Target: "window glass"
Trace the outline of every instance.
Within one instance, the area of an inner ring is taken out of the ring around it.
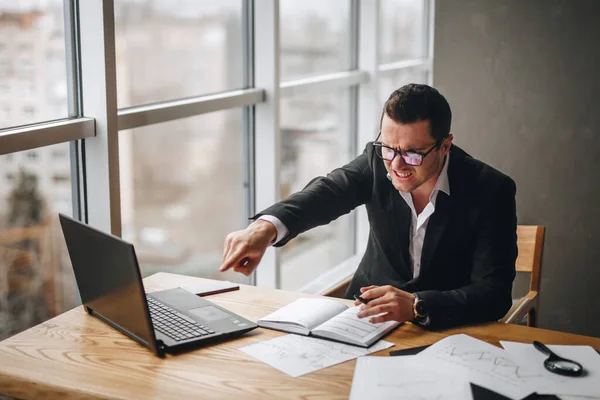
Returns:
[[[282,81],[291,80],[298,78],[342,71],[350,69],[351,62],[350,7],[350,1],[346,0],[327,1],[317,0],[282,0],[280,4],[280,47],[281,59],[280,72]]]
[[[391,94],[395,90],[409,83],[415,83],[428,84],[428,76],[429,72],[426,70],[411,68],[388,73],[381,77],[379,83],[379,94],[382,106]]]
[[[74,307],[76,303],[76,284],[57,215],[59,212],[72,215],[72,196],[70,176],[70,161],[68,157],[60,161],[51,156],[54,151],[62,151],[68,154],[70,144],[65,143],[29,151],[0,156],[0,340],[27,329]]]
[[[118,90],[118,107],[125,107],[243,88],[242,0],[146,0],[115,0],[116,61]]]
[[[427,31],[428,21],[426,20],[425,5],[425,0],[380,0],[380,22],[378,27],[379,33],[379,63],[382,64],[410,59],[427,57]]]
[[[349,90],[328,93],[300,95],[281,99],[281,105],[282,167],[280,172],[281,198],[285,198],[291,194],[300,190],[316,176],[324,176],[330,171],[347,163],[352,157]],[[327,225],[310,230],[300,235],[281,248],[281,289],[298,290],[331,268],[354,254],[353,214],[341,217]]]
[[[244,228],[249,224],[245,214],[244,165],[242,110],[234,109],[119,132],[119,146],[122,228],[122,237],[135,245],[143,277],[161,271],[208,278],[241,281],[244,275],[233,272],[221,273],[217,270],[221,263],[225,236],[230,232]]]
[[[22,0],[0,1],[0,129],[68,117],[67,83],[63,1],[34,2]],[[35,91],[38,84],[49,85],[54,91]],[[47,58],[48,52],[54,55],[52,59]]]

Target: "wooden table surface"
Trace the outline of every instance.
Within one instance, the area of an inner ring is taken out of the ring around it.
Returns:
[[[298,399],[348,399],[355,364],[354,360],[311,373],[299,378],[293,378],[237,350],[241,347],[276,337],[284,333],[258,328],[237,339],[219,343],[181,354],[161,359],[142,346],[95,318],[86,314],[82,307],[78,307],[33,328],[0,342],[0,394],[17,398],[32,399],[99,399],[143,399],[232,398],[255,399],[275,398]],[[499,340],[530,342],[540,340],[548,344],[588,344],[600,350],[600,339],[515,325],[493,323],[439,332],[427,332],[407,322],[384,339],[395,343],[395,347],[373,354],[387,356],[389,351],[433,343],[451,334],[464,333],[497,345]],[[253,321],[300,297],[317,297],[299,293],[241,285],[241,290],[210,296],[210,300]],[[143,280],[147,291],[160,290],[206,280],[165,273],[159,273]]]

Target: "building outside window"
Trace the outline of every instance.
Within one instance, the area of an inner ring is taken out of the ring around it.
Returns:
[[[50,165],[39,165],[40,161],[37,151],[27,151],[17,164],[6,156],[0,156],[0,176],[3,182],[0,186],[0,287],[4,288],[0,292],[0,340],[46,320],[75,306],[76,290],[73,274],[61,234],[57,216],[58,211],[71,214],[71,210],[58,210],[52,207],[58,193],[71,204],[70,178],[68,174],[62,178],[68,183],[60,193],[50,174]],[[68,143],[59,145],[68,149]]]
[[[35,112],[36,114],[35,108],[31,106],[25,106],[23,109],[23,114],[26,119],[29,120],[33,119],[35,116]]]
[[[3,99],[8,98],[8,97],[10,93],[10,86],[7,84],[9,83],[0,83],[0,99]]]
[[[325,2],[317,0],[296,1],[292,0],[281,0],[280,4],[281,64],[281,80],[284,81],[344,71],[350,69],[351,61],[350,0],[340,0],[333,2]]]
[[[0,54],[0,76],[5,76],[9,74],[10,65],[9,61]]]
[[[0,156],[0,340],[44,321],[75,306],[77,293],[71,267],[61,234],[57,216],[58,211],[72,214],[72,197],[70,175],[69,142],[21,151]],[[54,101],[35,91],[34,82],[67,86],[64,49],[65,43],[64,33],[56,45],[63,49],[61,74],[50,76],[42,55],[48,50],[50,33],[54,26],[64,26],[64,12],[62,1],[34,2],[0,0],[0,129],[15,128],[26,124],[44,122],[46,114],[51,119],[59,119],[68,116],[67,104],[58,110]],[[59,161],[45,156],[51,152],[51,147],[60,147],[67,157]],[[65,171],[57,184],[53,178],[53,171]],[[71,205],[66,208],[55,208],[58,203]]]

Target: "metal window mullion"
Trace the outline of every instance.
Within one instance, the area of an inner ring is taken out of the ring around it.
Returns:
[[[325,90],[330,91],[336,90],[342,88],[348,88],[368,81],[369,77],[365,71],[355,70],[347,71],[307,78],[280,83],[280,97],[292,97],[300,94],[313,93],[321,93]]]
[[[65,0],[63,5],[64,13],[65,42],[68,110],[69,117],[76,117],[80,116],[81,105],[80,100],[80,82],[79,65],[78,61],[80,57],[78,43],[78,19],[77,2],[74,0]],[[70,151],[70,171],[72,206],[72,214],[75,219],[81,220],[82,190],[80,149],[81,141],[72,141],[69,143]]]
[[[380,76],[389,73],[395,72],[399,70],[405,69],[416,68],[423,68],[427,69],[431,67],[431,59],[427,58],[418,59],[406,60],[390,63],[383,64],[378,66],[378,71]]]
[[[255,145],[254,149],[255,193],[255,211],[259,211],[279,200],[280,192],[279,172],[280,168],[280,125],[279,121],[280,95],[280,63],[279,0],[255,0],[254,27],[254,85],[265,90],[265,102],[255,105]],[[255,281],[258,286],[269,287],[280,287],[279,252],[278,248],[270,247],[265,253],[260,264],[255,273]]]
[[[67,82],[68,114],[69,118],[77,117],[81,116],[80,111],[79,92],[80,80],[78,59],[79,61],[78,40],[78,32],[76,0],[64,0],[64,18],[65,40],[66,72]]]
[[[434,48],[435,19],[435,0],[426,0],[428,8],[427,11],[427,32],[428,56],[430,63],[428,78],[428,84],[433,86],[433,70]]]
[[[123,130],[135,128],[213,112],[223,110],[251,105],[264,101],[264,90],[251,88],[215,94],[183,99],[174,100],[148,105],[130,107],[118,110],[118,129]]]
[[[62,120],[44,123],[6,129],[0,131],[0,155],[8,154],[51,145],[63,143],[94,136],[94,120],[90,118],[80,118],[71,120]]]
[[[359,91],[360,85],[354,85],[349,90],[349,109],[348,122],[349,126],[348,133],[348,153],[352,155],[357,154],[358,150],[358,125],[359,103]],[[350,68],[353,70],[359,70],[359,56],[360,22],[360,7],[359,0],[351,0],[350,7],[350,49],[349,54]],[[349,231],[351,236],[353,257],[357,255],[357,241],[358,237],[357,212],[353,211],[349,217]],[[361,71],[365,76],[365,80],[359,83],[364,83],[368,82],[369,75],[366,71]]]
[[[255,88],[254,81],[254,17],[255,7],[254,0],[243,0],[242,7],[242,24],[243,46],[242,50],[243,60],[243,72],[244,88],[249,89]]]
[[[378,62],[379,48],[378,28],[379,24],[379,0],[359,0],[359,7],[358,68],[368,73],[370,78],[368,82],[364,83],[360,86],[358,98],[358,125],[357,146],[358,154],[362,151],[366,143],[375,139],[374,135],[378,127],[381,107],[378,94],[379,76]],[[366,247],[369,229],[368,219],[364,207],[360,207],[357,211],[357,252],[362,253]]]
[[[84,213],[89,224],[99,229],[121,236],[118,137],[115,45],[114,16],[114,0],[105,0],[101,1],[79,1],[79,23],[80,31],[82,114],[94,116],[96,123],[96,136],[84,141],[82,151],[85,174],[86,196]]]
[[[243,152],[245,204],[245,219],[240,223],[245,224],[255,211],[255,175],[253,166],[255,162],[254,153],[255,130],[254,121],[254,104],[243,108]],[[244,0],[242,13],[243,57],[244,88],[254,88],[254,0]],[[251,274],[248,278],[244,277],[243,282],[247,284],[256,285],[255,274]]]
[[[350,70],[359,70],[359,48],[360,16],[360,0],[350,0],[350,43],[349,60]]]

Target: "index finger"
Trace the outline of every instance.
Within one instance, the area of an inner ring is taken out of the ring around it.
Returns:
[[[361,297],[367,300],[374,299],[383,296],[386,292],[385,288],[381,286],[376,286],[364,291],[361,295]]]
[[[361,310],[369,310],[374,308],[378,308],[383,306],[387,306],[391,304],[394,298],[390,296],[386,293],[382,295],[369,301],[369,303],[361,306]]]
[[[375,285],[371,285],[366,287],[361,287],[360,290],[361,293],[363,293],[368,290],[374,288],[379,287]]]
[[[238,250],[237,252],[233,254],[226,260],[224,262],[219,269],[219,271],[223,272],[235,266],[243,259],[244,255],[242,250]]]

